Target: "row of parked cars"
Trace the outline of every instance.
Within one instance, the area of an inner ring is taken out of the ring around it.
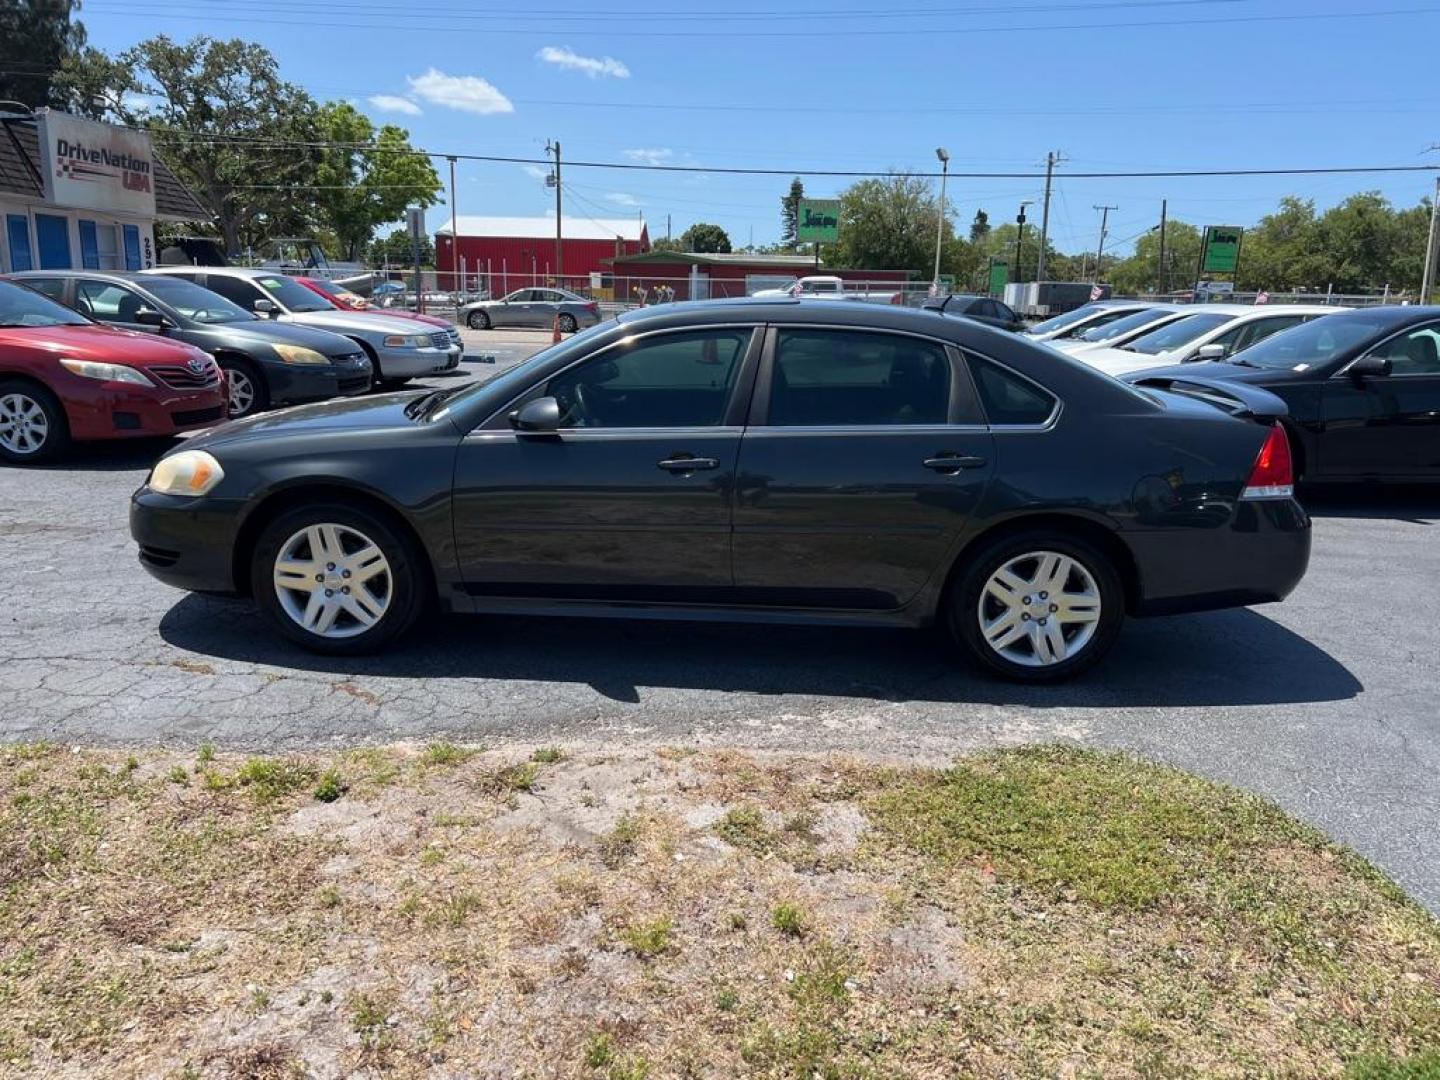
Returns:
[[[365,302],[321,279],[295,278],[261,268],[167,266],[137,273],[84,270],[47,270],[18,273],[0,282],[0,460],[33,464],[60,456],[71,441],[171,435],[280,406],[356,395],[458,367],[464,352],[458,328],[440,318],[407,312],[366,310]]]

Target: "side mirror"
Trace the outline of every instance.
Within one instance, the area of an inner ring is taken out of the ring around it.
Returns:
[[[1369,377],[1381,377],[1390,376],[1392,369],[1392,363],[1391,358],[1374,354],[1369,354],[1358,359],[1348,368],[1348,375],[1357,380]]]
[[[520,432],[537,433],[555,432],[559,429],[561,421],[561,412],[559,404],[554,397],[540,397],[529,402],[509,415],[509,420],[513,428]]]
[[[1221,344],[1208,344],[1203,346],[1197,351],[1196,358],[1201,361],[1214,361],[1224,359],[1228,353],[1227,347]]]
[[[252,305],[252,310],[256,313],[273,317],[279,311],[277,306],[272,300],[261,298],[253,301]]]
[[[164,329],[174,325],[170,319],[160,312],[152,309],[142,308],[134,314],[134,322],[140,325],[149,326]]]

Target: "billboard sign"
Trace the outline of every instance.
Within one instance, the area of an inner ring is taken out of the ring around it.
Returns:
[[[1229,226],[1209,226],[1206,230],[1204,241],[1204,250],[1201,273],[1234,273],[1237,266],[1243,230],[1239,227]]]
[[[36,113],[45,198],[58,206],[150,218],[155,217],[155,158],[149,134],[94,121],[43,108]]]
[[[839,237],[840,200],[801,199],[798,205],[796,238],[799,243],[836,243]]]
[[[991,295],[999,295],[1003,293],[1008,282],[1009,266],[1007,262],[998,260],[991,263],[989,270],[989,283],[988,290]]]

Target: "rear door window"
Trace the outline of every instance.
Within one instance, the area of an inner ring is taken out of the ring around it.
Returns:
[[[260,289],[247,280],[220,275],[207,275],[205,286],[211,290],[239,305],[247,311],[252,311],[255,300],[269,299]]]
[[[779,330],[771,374],[768,425],[794,427],[946,424],[950,413],[952,373],[948,351],[938,343],[891,334],[836,330]]]

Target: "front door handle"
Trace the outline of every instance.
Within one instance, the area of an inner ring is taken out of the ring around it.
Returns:
[[[657,463],[659,468],[667,471],[681,473],[702,470],[711,470],[719,467],[719,459],[688,456],[678,456],[665,459]]]
[[[944,454],[925,459],[922,465],[937,472],[954,474],[966,469],[983,468],[987,463],[986,459],[976,456],[965,456],[950,454]]]

